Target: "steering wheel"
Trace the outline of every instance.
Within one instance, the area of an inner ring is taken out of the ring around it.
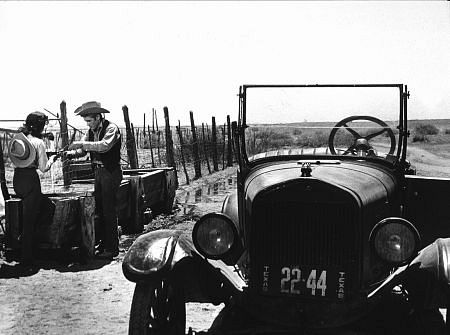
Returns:
[[[387,155],[390,155],[394,153],[396,142],[395,136],[391,128],[383,121],[377,118],[369,116],[350,116],[340,121],[335,125],[330,133],[328,144],[330,151],[333,155],[337,155],[334,143],[334,141],[337,131],[342,127],[352,134],[353,138],[353,143],[344,151],[343,155],[346,155],[350,153],[354,155],[365,156],[372,154],[374,154],[374,150],[369,141],[375,137],[379,136],[386,132],[390,140],[390,149]],[[346,124],[354,121],[371,121],[383,128],[379,131],[375,132],[368,135],[362,136],[356,131]]]

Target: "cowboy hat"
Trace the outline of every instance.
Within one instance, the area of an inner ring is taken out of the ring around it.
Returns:
[[[8,146],[8,154],[12,162],[16,167],[21,168],[27,167],[35,160],[36,156],[36,150],[32,144],[25,135],[21,131],[12,138]]]
[[[103,108],[102,108],[100,103],[95,101],[91,101],[83,104],[74,111],[75,115],[81,116],[85,116],[93,114],[109,113],[109,111]]]

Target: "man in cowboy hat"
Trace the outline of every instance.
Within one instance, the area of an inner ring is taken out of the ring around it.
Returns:
[[[8,146],[8,154],[15,167],[13,179],[13,184],[14,190],[17,196],[22,199],[23,216],[23,220],[21,236],[22,263],[30,265],[33,261],[33,255],[34,233],[37,223],[45,219],[51,219],[55,206],[48,198],[42,194],[40,180],[36,170],[38,169],[43,173],[49,170],[57,157],[56,154],[47,159],[46,148],[42,139],[44,127],[48,122],[47,116],[40,112],[33,112],[28,115],[24,125],[20,128],[18,133],[13,137]]]
[[[83,104],[75,110],[75,114],[81,116],[84,120],[89,128],[88,132],[81,141],[75,141],[69,146],[69,150],[64,155],[68,158],[77,158],[85,155],[89,152],[95,176],[95,189],[96,209],[99,220],[100,221],[96,230],[96,239],[101,241],[96,256],[100,258],[111,259],[118,255],[119,250],[118,231],[118,226],[116,208],[116,197],[122,178],[122,172],[120,164],[121,135],[118,127],[113,123],[105,119],[102,115],[110,112],[102,107],[99,102],[91,101]]]

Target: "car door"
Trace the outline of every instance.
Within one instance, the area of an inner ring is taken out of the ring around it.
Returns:
[[[406,176],[405,218],[414,224],[420,233],[423,247],[433,242],[438,238],[445,238],[450,237],[450,178],[444,178],[426,177],[410,175]]]

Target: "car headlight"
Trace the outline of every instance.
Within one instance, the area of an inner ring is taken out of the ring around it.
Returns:
[[[420,235],[414,226],[408,221],[402,218],[394,217],[390,217],[378,222],[372,230],[370,234],[369,240],[376,254],[382,259],[393,264],[398,265],[408,262],[417,252],[420,242]]]
[[[203,216],[194,226],[192,235],[194,244],[199,252],[206,257],[214,259],[222,259],[236,248],[239,239],[237,235],[237,230],[234,224],[230,218],[224,214],[220,213],[211,213]]]

